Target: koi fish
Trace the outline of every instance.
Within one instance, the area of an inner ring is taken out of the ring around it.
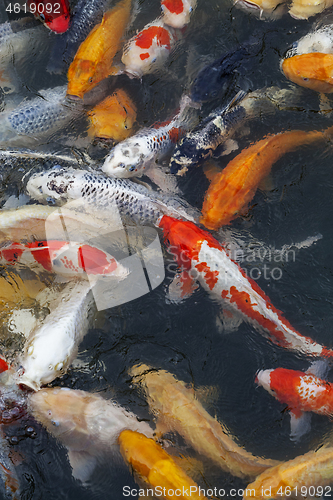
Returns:
[[[191,222],[177,220],[166,215],[159,221],[159,226],[163,231],[165,239],[168,243],[180,266],[186,271],[190,280],[194,276],[207,291],[214,297],[224,302],[228,308],[247,321],[277,345],[311,357],[323,356],[332,357],[333,351],[315,342],[311,338],[303,336],[292,327],[279,310],[275,308],[266,295],[254,281],[247,278],[244,272],[227,254],[221,245],[207,232],[199,228]]]
[[[190,17],[194,10],[197,4],[197,0],[161,0],[161,7],[163,15],[162,18],[165,24],[174,28],[181,29],[185,27],[190,21]]]
[[[225,106],[217,108],[196,127],[185,135],[176,146],[173,154],[170,160],[170,171],[172,174],[183,175],[190,167],[198,165],[202,163],[214,154],[225,154],[230,147],[230,136],[250,119],[263,114],[273,113],[278,109],[282,109],[295,103],[299,98],[298,93],[288,89],[280,89],[277,87],[270,87],[246,94],[242,90]]]
[[[109,454],[119,454],[117,439],[120,433],[126,429],[138,431],[149,437],[153,436],[153,430],[146,422],[138,420],[134,414],[124,409],[113,401],[107,401],[97,394],[91,394],[84,391],[65,388],[49,388],[30,395],[28,406],[34,417],[45,426],[47,430],[67,448],[69,460],[72,467],[73,476],[82,481],[87,480],[98,462],[106,461]]]
[[[29,10],[34,16],[38,18],[52,31],[56,33],[62,33],[66,32],[69,26],[70,20],[70,12],[68,0],[27,0],[26,4]]]
[[[116,142],[124,141],[130,134],[131,136],[132,128],[136,120],[136,106],[125,91],[121,89],[117,89],[113,94],[105,99],[91,110],[87,113],[90,119],[90,125],[88,131],[89,136],[94,138],[106,140],[112,140]]]
[[[32,175],[27,184],[27,192],[32,198],[43,202],[53,200],[58,204],[72,200],[81,200],[87,207],[102,207],[110,212],[116,206],[123,217],[127,217],[140,223],[144,222],[157,223],[158,219],[165,213],[190,220],[197,220],[198,212],[176,195],[168,195],[155,192],[142,185],[138,184],[126,179],[117,179],[82,170],[60,169],[55,168],[39,174]]]
[[[153,22],[145,26],[141,32],[128,41],[123,50],[122,61],[125,67],[125,72],[134,77],[140,78],[145,74],[151,73],[155,71],[165,62],[176,40],[171,28],[166,27],[161,19],[158,19]]]
[[[333,475],[332,461],[333,457],[333,447],[322,447],[315,451],[312,451],[276,466],[264,472],[260,475],[245,489],[243,498],[251,498],[255,500],[263,500],[268,498],[287,498],[289,493],[306,496],[310,487],[313,488],[317,495],[322,495],[326,492],[325,487],[332,483]]]
[[[259,15],[260,18],[270,17],[280,15],[277,13],[277,9],[285,0],[234,0],[234,4],[238,7],[242,9],[247,10]]]
[[[206,411],[196,397],[195,391],[188,388],[184,382],[178,380],[171,374],[163,370],[153,370],[145,365],[138,365],[129,370],[135,384],[140,383],[144,388],[148,398],[149,405],[153,413],[158,416],[157,429],[163,432],[177,431],[198,453],[207,457],[226,471],[238,477],[255,477],[264,470],[278,463],[274,461],[256,457],[236,444],[232,438],[229,430],[210,415]]]
[[[118,440],[122,456],[137,476],[146,483],[154,488],[160,487],[163,492],[162,498],[166,500],[174,500],[174,494],[175,490],[178,498],[183,499],[193,498],[195,500],[199,499],[204,500],[206,497],[197,493],[199,489],[195,482],[178,466],[169,454],[157,443],[153,440],[138,432],[131,430],[125,430],[120,433]]]
[[[105,13],[101,23],[95,26],[86,39],[81,44],[68,70],[68,81],[67,96],[81,98],[101,81],[107,77],[117,72],[112,66],[112,62],[115,55],[121,47],[121,39],[130,19],[131,7],[131,0],[122,0],[112,9]]]
[[[169,122],[155,125],[154,127],[141,129],[138,133],[116,145],[105,159],[102,169],[102,171],[108,175],[120,178],[126,178],[140,176],[158,159],[163,158],[186,131],[189,129],[191,121],[193,121],[188,113],[188,97],[184,96],[181,104],[179,113]]]
[[[37,263],[44,270],[68,277],[74,276],[95,275],[111,276],[126,277],[126,270],[110,254],[96,247],[90,245],[73,242],[55,241],[35,241],[35,242],[23,244],[15,243],[0,247],[0,264],[13,265],[17,263],[32,266]]]
[[[289,9],[289,13],[293,18],[298,19],[306,19],[319,13],[332,6],[333,4],[333,0],[293,0]]]
[[[300,432],[304,433],[307,429],[302,432],[298,427],[301,423],[303,412],[312,412],[329,416],[333,416],[333,386],[328,382],[316,376],[311,372],[311,368],[305,373],[301,371],[279,368],[275,369],[258,371],[256,382],[283,404],[287,404],[290,411],[292,435],[296,437],[300,436]]]
[[[222,226],[230,223],[253,198],[259,185],[269,173],[274,163],[286,153],[292,151],[301,146],[330,139],[333,132],[333,127],[323,131],[290,131],[268,136],[245,149],[232,160],[228,164],[221,172],[215,175],[206,193],[202,209],[202,217],[200,222],[209,229],[216,230]]]
[[[56,39],[50,55],[50,59],[47,68],[50,73],[62,73],[67,66],[71,63],[80,45],[87,37],[93,28],[102,21],[103,16],[110,4],[110,0],[79,0],[74,7],[68,30],[62,35]]]

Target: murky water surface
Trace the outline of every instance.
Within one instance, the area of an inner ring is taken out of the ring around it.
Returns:
[[[290,427],[287,409],[254,383],[256,372],[261,369],[282,367],[305,370],[309,363],[303,358],[274,345],[244,322],[230,334],[221,333],[219,325],[219,306],[200,288],[186,301],[177,304],[166,300],[167,290],[173,276],[172,258],[165,253],[166,277],[163,283],[150,293],[123,305],[97,313],[93,326],[79,347],[79,359],[63,378],[54,381],[53,385],[98,392],[107,398],[114,397],[119,403],[153,424],[154,419],[143,396],[132,386],[127,371],[132,365],[142,362],[168,371],[195,387],[214,387],[216,396],[206,404],[208,411],[229,427],[239,443],[254,454],[281,460],[289,459],[318,446],[331,431],[331,421],[325,417],[312,414],[311,431],[296,445],[289,438]],[[244,241],[259,240],[267,249],[304,241],[308,236],[323,235],[313,246],[297,250],[281,262],[270,261],[268,251],[264,259],[240,262],[256,278],[259,269],[262,273],[258,283],[298,332],[332,348],[333,300],[333,254],[332,250],[333,186],[332,156],[331,145],[305,147],[286,155],[274,165],[272,173],[273,190],[263,192],[258,190],[247,215],[234,221],[231,227]],[[286,89],[289,85],[279,68],[280,59],[291,44],[310,30],[313,21],[295,21],[287,14],[279,20],[262,21],[234,7],[231,0],[200,0],[191,22],[165,66],[157,73],[143,77],[141,82],[124,76],[117,77],[117,84],[130,92],[138,108],[138,121],[141,127],[168,118],[178,106],[180,97],[190,86],[191,80],[200,67],[242,43],[253,33],[262,39],[262,48],[258,56],[240,67],[238,80],[228,91],[228,95],[202,106],[201,117],[225,102],[241,88],[257,89],[266,86],[276,85]],[[28,419],[8,429],[8,434],[20,437],[20,443],[12,447],[23,456],[19,469],[24,499],[122,499],[124,485],[135,486],[132,476],[119,459],[112,459],[97,468],[86,488],[72,478],[65,449],[35,423],[36,439],[26,438],[24,427],[33,421]],[[319,104],[318,95],[305,89],[302,107],[264,117],[250,124],[246,135],[238,139],[240,149],[268,133],[297,129],[312,130],[331,126],[331,118],[318,114]],[[45,71],[45,59],[21,71],[27,77],[23,82],[22,95],[36,92],[40,89],[66,83],[66,76],[52,76]],[[201,168],[197,168],[179,181],[183,196],[200,209],[208,183]],[[245,483],[209,465],[200,485],[226,489],[246,487]],[[132,27],[130,35],[160,14],[160,6],[158,0],[140,0],[139,13]],[[22,192],[21,173],[8,167],[3,173],[4,184],[1,194],[2,204],[10,195]],[[230,158],[222,157],[217,162],[222,166],[226,165]],[[49,35],[50,46],[57,37]],[[82,121],[81,128],[85,131],[86,123]]]

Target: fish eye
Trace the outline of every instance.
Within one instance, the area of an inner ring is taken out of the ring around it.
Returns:
[[[89,83],[93,83],[93,77],[90,77],[89,79]]]
[[[42,21],[45,21],[45,15],[42,13],[40,13],[39,16]]]
[[[305,82],[309,81],[309,78],[303,78],[304,83]]]
[[[135,166],[131,166],[129,169],[130,172],[134,171],[136,167]]]

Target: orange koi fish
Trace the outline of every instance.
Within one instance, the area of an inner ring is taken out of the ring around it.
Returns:
[[[327,140],[333,132],[333,127],[323,131],[290,131],[268,136],[244,150],[232,160],[221,172],[215,176],[208,189],[203,203],[201,223],[210,229],[215,230],[228,223],[239,214],[253,198],[260,182],[268,175],[274,163],[283,155],[301,146],[322,140]]]
[[[88,114],[90,118],[90,125],[88,131],[89,136],[100,139],[111,140],[119,142],[127,138],[131,133],[132,128],[136,120],[136,107],[126,92],[121,89],[117,89],[113,94],[105,99],[91,110]]]
[[[225,250],[211,234],[199,228],[192,222],[178,220],[168,216],[164,215],[159,222],[159,227],[163,230],[165,239],[168,243],[170,250],[175,257],[179,265],[191,280],[196,279],[215,299],[223,301],[226,307],[247,321],[276,344],[288,349],[310,356],[325,356],[332,357],[333,351],[315,342],[311,338],[303,336],[289,324],[280,311],[274,307],[270,300],[255,282],[247,277],[244,271],[230,258]]]
[[[71,65],[68,70],[68,82],[67,95],[81,98],[101,81],[110,75],[115,74],[116,70],[112,66],[112,62],[115,55],[121,47],[121,39],[130,19],[131,5],[131,0],[123,0],[104,15],[101,23],[94,27],[86,39],[80,46]]]
[[[149,405],[154,413],[158,415],[157,429],[164,432],[176,431],[199,453],[207,457],[220,466],[223,470],[241,478],[250,477],[255,477],[266,469],[278,463],[274,461],[256,457],[235,443],[231,436],[230,431],[223,426],[205,410],[197,399],[194,391],[188,388],[185,383],[176,379],[172,374],[162,370],[153,370],[145,365],[132,367],[130,374],[138,380],[147,392]]]
[[[121,453],[125,461],[130,464],[133,471],[146,483],[155,488],[157,493],[160,492],[164,494],[157,494],[166,500],[175,500],[175,498],[183,499],[204,500],[206,497],[198,493],[199,488],[196,484],[175,462],[167,452],[158,444],[153,440],[138,432],[129,430],[125,430],[120,433],[118,440]]]
[[[270,469],[262,473],[255,481],[248,485],[244,493],[244,498],[250,498],[253,500],[282,499],[290,497],[293,498],[297,497],[306,498],[311,496],[315,497],[330,495],[331,488],[326,488],[333,481],[333,469],[332,465],[333,455],[333,447],[323,447],[316,451],[311,451]]]
[[[297,55],[284,59],[282,63],[282,70],[286,78],[299,85],[322,93],[333,93],[333,54],[317,52],[310,53]]]
[[[142,31],[131,39],[129,41],[124,48],[122,61],[125,66],[125,71],[131,76],[140,78],[145,74],[151,73],[157,69],[167,58],[175,41],[173,34],[164,24],[162,20],[158,19],[155,21],[145,26]]]

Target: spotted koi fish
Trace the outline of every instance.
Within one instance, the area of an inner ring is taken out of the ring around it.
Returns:
[[[90,275],[109,275],[119,271],[119,265],[115,259],[105,251],[86,244],[58,241],[37,241],[25,244],[17,243],[11,243],[0,249],[0,263],[6,265],[19,263],[27,265],[31,265],[39,264],[43,270],[56,273],[67,277],[74,276],[78,276],[87,273]]]
[[[333,351],[315,342],[310,338],[302,335],[290,325],[279,310],[274,307],[270,300],[255,282],[247,278],[244,272],[227,254],[221,245],[208,233],[190,222],[181,221],[168,216],[162,216],[158,226],[163,230],[165,239],[168,243],[173,254],[176,258],[178,263],[192,280],[194,276],[208,292],[218,299],[222,299],[228,308],[249,322],[277,345],[310,356],[333,356]]]
[[[196,6],[197,0],[161,0],[161,7],[163,15],[163,19],[164,23],[171,27],[181,29],[185,27],[190,21],[190,17]]]
[[[152,73],[165,62],[175,42],[175,37],[171,30],[164,23],[162,19],[158,19],[153,22],[145,26],[141,32],[128,41],[124,48],[122,58],[122,62],[125,66],[125,72],[134,77],[140,78],[145,74]]]

